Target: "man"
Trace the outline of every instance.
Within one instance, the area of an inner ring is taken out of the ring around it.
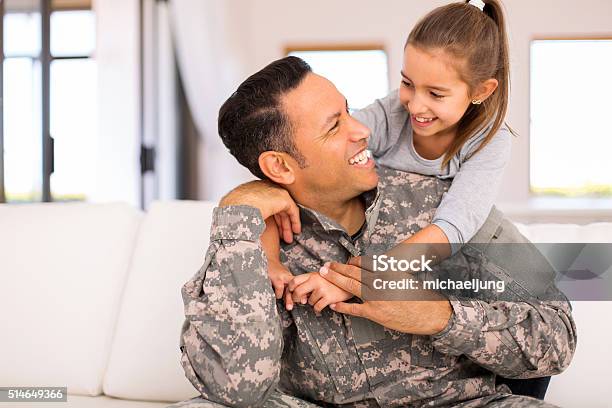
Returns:
[[[328,280],[359,297],[362,283],[353,266],[342,265],[352,256],[385,252],[429,223],[436,207],[450,183],[435,178],[375,168],[371,159],[354,161],[366,149],[369,130],[349,115],[346,100],[328,80],[311,72],[307,64],[293,56],[274,62],[246,80],[220,109],[219,132],[230,152],[257,176],[269,180],[244,184],[226,195],[214,212],[210,245],[203,267],[183,288],[186,318],[181,337],[182,364],[186,375],[202,397],[174,405],[194,407],[244,406],[285,407],[337,406],[374,407],[425,406],[497,407],[550,406],[542,401],[510,394],[508,387],[495,385],[496,375],[524,378],[556,374],[567,368],[575,348],[575,330],[568,301],[555,288],[550,275],[524,283],[513,270],[502,278],[519,290],[505,294],[513,299],[484,301],[432,294],[434,301],[373,301],[341,303],[317,316],[310,305],[298,305],[288,312],[275,297],[267,272],[266,258],[259,241],[267,218],[282,213],[297,217],[297,202],[303,229],[292,244],[282,244],[281,258],[294,275],[320,270],[326,261],[336,261],[322,270]],[[443,264],[458,274],[483,273],[487,255],[465,249]],[[517,234],[495,209],[473,241],[487,243]]]

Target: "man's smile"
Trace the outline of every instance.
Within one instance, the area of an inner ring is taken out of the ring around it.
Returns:
[[[371,151],[364,149],[359,152],[349,159],[349,163],[350,165],[361,166],[365,166],[370,161],[372,161],[371,156]]]

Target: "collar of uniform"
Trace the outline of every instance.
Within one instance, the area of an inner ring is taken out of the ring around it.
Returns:
[[[321,225],[326,232],[337,231],[346,232],[342,226],[334,220],[319,212],[299,204],[297,204],[300,209],[300,218],[303,225],[316,224]],[[361,197],[364,201],[366,207],[365,214],[367,229],[368,231],[375,225],[378,215],[380,204],[380,195],[378,187],[361,194]]]

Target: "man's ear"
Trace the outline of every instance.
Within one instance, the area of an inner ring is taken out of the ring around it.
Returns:
[[[258,160],[261,171],[273,182],[283,185],[291,185],[295,180],[295,176],[293,166],[288,159],[287,154],[274,151],[267,151],[260,154]]]
[[[490,78],[481,83],[477,88],[471,99],[474,100],[484,101],[497,89],[498,85],[498,81],[494,78]]]

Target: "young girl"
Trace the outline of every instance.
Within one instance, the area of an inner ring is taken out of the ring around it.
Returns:
[[[438,262],[454,253],[471,239],[484,223],[491,209],[501,181],[503,171],[509,159],[511,143],[510,130],[503,126],[508,104],[509,88],[509,51],[502,6],[497,0],[471,0],[464,3],[454,3],[435,9],[418,22],[409,35],[405,45],[400,88],[353,115],[372,130],[368,147],[379,165],[404,171],[453,179],[451,187],[444,195],[431,223],[408,239],[404,244],[444,244]],[[295,278],[291,286],[295,295],[285,297],[286,307],[291,308],[291,300],[305,302],[305,294],[310,293],[317,312],[327,305],[350,298],[350,294],[329,288],[324,279],[305,274]],[[269,263],[269,271],[278,299],[282,293],[280,283],[287,284],[293,277],[278,261],[278,236],[268,228],[263,241]],[[359,266],[360,259],[349,262]]]

